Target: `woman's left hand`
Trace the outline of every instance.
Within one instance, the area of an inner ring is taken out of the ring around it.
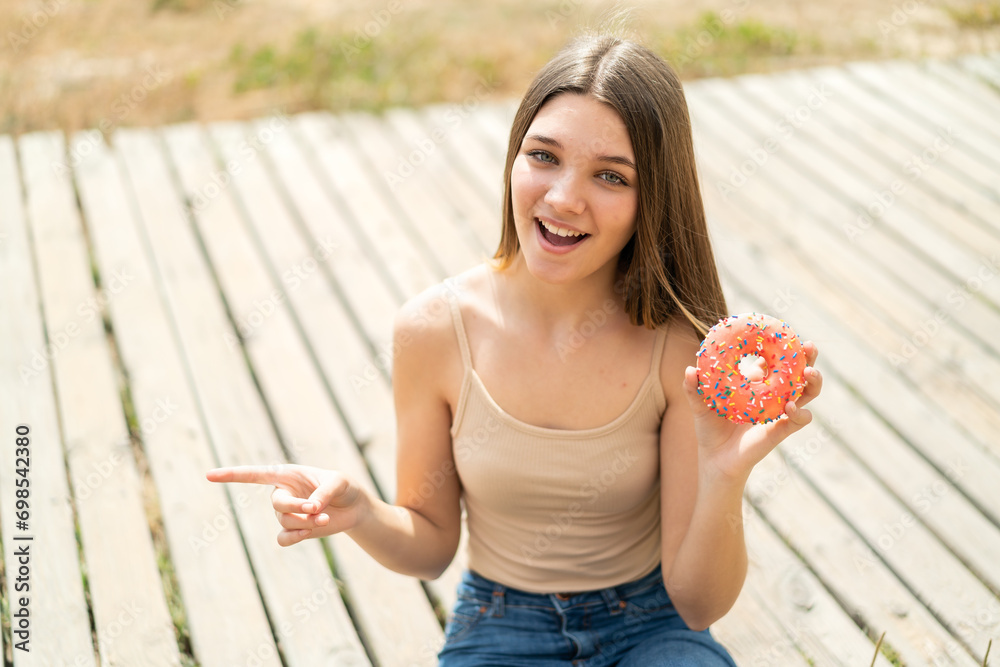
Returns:
[[[783,440],[809,423],[812,418],[811,411],[802,408],[819,394],[822,386],[822,376],[813,366],[818,354],[816,346],[810,341],[803,345],[806,355],[807,364],[804,374],[807,385],[797,401],[787,403],[782,417],[768,423],[758,424],[737,424],[719,415],[707,405],[697,391],[697,368],[688,366],[685,371],[684,386],[694,417],[701,464],[711,466],[713,472],[720,474],[725,478],[745,482],[753,467]]]

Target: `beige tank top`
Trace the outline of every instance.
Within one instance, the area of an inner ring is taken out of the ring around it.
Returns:
[[[657,330],[648,374],[631,404],[621,415],[603,426],[579,430],[555,429],[526,424],[505,412],[489,394],[473,366],[459,306],[452,289],[446,289],[465,369],[451,432],[456,469],[462,484],[468,531],[468,567],[486,577],[513,588],[540,593],[585,591],[608,587],[638,579],[652,571],[661,559],[659,452],[659,429],[667,405],[658,376],[666,329]]]

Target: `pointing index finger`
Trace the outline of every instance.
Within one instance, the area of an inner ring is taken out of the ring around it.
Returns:
[[[264,466],[240,466],[216,468],[208,471],[205,477],[210,481],[228,483],[250,483],[274,485],[278,484],[284,477],[282,466],[278,465]]]

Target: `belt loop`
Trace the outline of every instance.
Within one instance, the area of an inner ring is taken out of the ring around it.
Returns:
[[[504,616],[505,587],[501,584],[497,583],[494,586],[494,590],[492,596],[493,601],[491,611],[492,616],[499,618]]]
[[[619,596],[617,587],[609,587],[601,590],[601,592],[608,607],[609,613],[614,616],[623,612],[626,604]]]

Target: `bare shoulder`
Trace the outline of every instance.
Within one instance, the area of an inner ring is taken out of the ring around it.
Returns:
[[[402,360],[407,369],[419,372],[425,376],[425,381],[433,384],[424,387],[441,389],[442,395],[451,393],[447,390],[454,385],[455,373],[461,374],[461,358],[451,306],[452,299],[462,308],[462,304],[469,301],[473,286],[483,271],[479,267],[475,267],[450,279],[431,286],[407,300],[397,311],[393,325],[393,359]]]
[[[663,325],[667,330],[660,370],[661,382],[668,404],[678,399],[683,400],[683,379],[686,366],[696,366],[697,358],[697,353],[700,347],[702,338],[693,325],[682,314],[675,314],[667,324]]]

